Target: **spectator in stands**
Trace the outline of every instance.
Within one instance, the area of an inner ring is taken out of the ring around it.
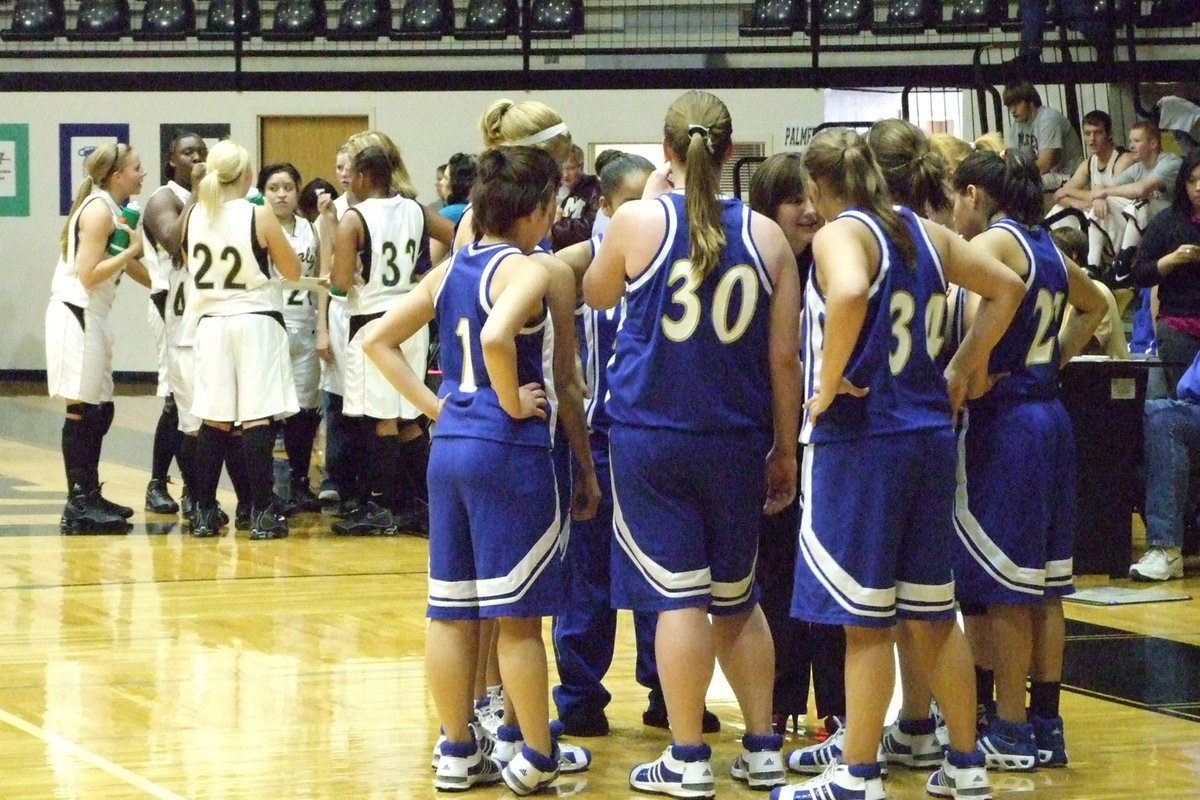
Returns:
[[[1139,286],[1158,286],[1158,310],[1155,328],[1159,356],[1163,362],[1161,379],[1156,381],[1153,372],[1147,390],[1147,399],[1168,396],[1179,382],[1183,372],[1200,351],[1200,219],[1200,147],[1187,153],[1178,169],[1171,205],[1150,221],[1133,266],[1133,277]]]
[[[563,163],[558,210],[551,232],[552,249],[556,251],[590,238],[594,221],[599,208],[600,190],[599,177],[583,173],[584,161],[583,150],[577,145],[572,145],[568,159]]]
[[[1183,577],[1183,560],[1181,551],[1186,517],[1192,495],[1189,485],[1192,466],[1200,456],[1200,356],[1196,356],[1176,387],[1176,399],[1163,398],[1147,401],[1144,414],[1144,435],[1146,482],[1145,515],[1147,551],[1129,568],[1129,577],[1136,581],[1164,581]]]
[[[1113,58],[1114,28],[1111,20],[1096,12],[1090,0],[1057,0],[1058,13],[1097,50],[1097,61],[1110,64]],[[1021,32],[1018,56],[1009,63],[1018,67],[1040,64],[1043,42],[1043,32],[1046,26],[1049,0],[1019,0],[1019,17],[1021,21]]]
[[[1116,175],[1111,184],[1092,188],[1092,204],[1089,216],[1093,223],[1089,228],[1089,255],[1106,248],[1116,255],[1111,277],[1116,285],[1128,284],[1135,249],[1140,242],[1144,231],[1152,218],[1171,204],[1175,181],[1181,162],[1180,156],[1162,151],[1160,132],[1155,122],[1143,121],[1131,127],[1128,137],[1131,155],[1136,159],[1128,168]]]
[[[1129,349],[1121,319],[1123,305],[1119,305],[1114,293],[1106,284],[1090,275],[1094,284],[1104,298],[1107,310],[1100,324],[1094,332],[1092,338],[1084,349],[1084,353],[1106,355],[1111,358],[1124,360],[1129,358]],[[1088,247],[1087,236],[1075,227],[1059,227],[1051,230],[1051,237],[1055,244],[1066,256],[1077,264],[1082,264],[1087,255]],[[1069,306],[1064,313],[1064,328],[1069,321],[1073,309]]]
[[[1014,120],[1005,137],[1006,148],[1024,148],[1031,151],[1042,178],[1044,192],[1054,192],[1068,180],[1082,159],[1082,148],[1079,138],[1065,116],[1055,109],[1043,105],[1038,91],[1027,82],[1006,87],[1002,100]]]
[[[1112,119],[1105,111],[1093,110],[1084,115],[1082,123],[1083,141],[1091,155],[1077,167],[1074,173],[1062,187],[1055,192],[1055,200],[1059,206],[1073,208],[1085,212],[1090,211],[1093,202],[1092,189],[1112,185],[1114,177],[1133,163],[1137,157],[1115,144],[1112,134]],[[1095,264],[1099,262],[1089,261],[1079,263]]]

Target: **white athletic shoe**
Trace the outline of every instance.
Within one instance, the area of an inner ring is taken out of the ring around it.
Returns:
[[[752,789],[768,789],[785,783],[785,772],[781,748],[782,744],[782,736],[773,734],[769,736],[743,736],[743,750],[736,758],[731,768],[731,778],[744,782]],[[755,750],[747,749],[751,746],[760,748]]]
[[[935,769],[940,765],[943,757],[942,749],[936,738],[936,721],[932,718],[904,724],[923,728],[921,733],[906,733],[902,728],[900,720],[895,721],[884,730],[881,745],[886,759],[889,763],[898,764],[916,769]]]
[[[1129,577],[1135,581],[1148,582],[1159,582],[1183,577],[1183,560],[1180,547],[1166,548],[1152,547],[1143,555],[1141,559],[1129,568]]]

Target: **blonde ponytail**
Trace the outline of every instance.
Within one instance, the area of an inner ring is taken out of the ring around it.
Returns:
[[[664,139],[673,156],[685,160],[685,207],[689,231],[689,256],[696,275],[703,279],[716,268],[726,243],[718,196],[721,165],[729,150],[732,134],[732,122],[727,108],[719,98],[705,91],[689,91],[676,100],[668,110],[664,124]]]

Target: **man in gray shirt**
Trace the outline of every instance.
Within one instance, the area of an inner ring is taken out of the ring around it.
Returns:
[[[1040,95],[1032,85],[1023,83],[1006,88],[1002,98],[1014,121],[1005,135],[1005,147],[1027,149],[1036,160],[1039,170],[1042,174],[1044,192],[1054,192],[1069,179],[1083,159],[1082,146],[1078,135],[1063,114],[1052,108],[1042,105]]]
[[[1089,237],[1090,251],[1098,243],[1106,254],[1119,254],[1137,247],[1141,240],[1141,235],[1152,218],[1171,204],[1175,182],[1182,160],[1175,154],[1162,151],[1160,131],[1155,122],[1143,121],[1131,126],[1128,136],[1129,151],[1137,160],[1114,178],[1112,185],[1097,187],[1092,190],[1092,207],[1089,213]]]

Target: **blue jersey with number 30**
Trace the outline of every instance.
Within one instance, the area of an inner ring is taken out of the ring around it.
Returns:
[[[813,427],[806,413],[800,440],[805,443],[840,441],[861,437],[949,427],[950,407],[946,383],[938,364],[946,333],[946,283],[940,258],[919,219],[908,208],[896,207],[916,247],[916,264],[904,265],[900,252],[885,234],[876,217],[860,209],[845,210],[838,218],[853,218],[865,224],[876,238],[881,256],[879,267],[869,291],[867,315],[843,375],[851,384],[870,390],[863,398],[840,393]],[[806,288],[802,357],[805,370],[805,397],[817,394],[824,347],[826,302],[813,267]]]
[[[637,426],[703,432],[772,428],[768,358],[769,302],[773,287],[750,233],[750,209],[734,198],[718,198],[726,241],[717,266],[701,280],[695,275],[689,256],[688,225],[682,192],[677,191],[657,199],[666,215],[666,235],[656,255],[642,274],[627,283],[625,316],[608,373],[609,392],[605,407],[613,422]]]
[[[513,419],[501,408],[484,363],[480,335],[493,306],[489,298],[491,280],[502,259],[522,253],[519,249],[509,244],[485,245],[470,243],[456,252],[435,297],[435,310],[440,340],[441,396],[446,398],[432,435],[467,437],[549,448],[555,417],[555,397],[552,372],[553,333],[545,303],[539,320],[522,329],[516,337],[517,384],[539,383],[545,389],[549,402],[547,410],[548,420],[533,417],[520,420]]]
[[[1032,399],[1049,399],[1057,396],[1060,351],[1058,340],[1068,288],[1067,270],[1063,257],[1046,230],[1040,227],[1028,228],[1006,218],[990,225],[1011,233],[1020,244],[1029,262],[1029,270],[1025,278],[1026,292],[1010,324],[989,357],[988,374],[1004,375],[989,392],[971,403],[973,410],[1016,403]]]

